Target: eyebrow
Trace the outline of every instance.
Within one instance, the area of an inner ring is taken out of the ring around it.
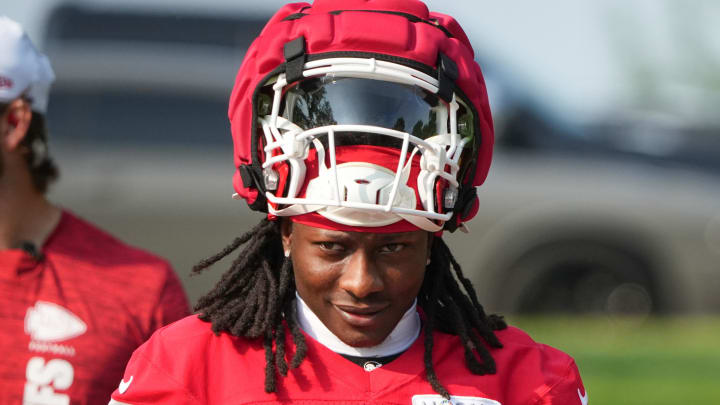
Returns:
[[[330,230],[326,229],[320,229],[311,237],[318,238],[330,238],[340,240],[355,240],[351,235],[353,232]],[[382,242],[394,242],[400,240],[414,239],[412,232],[395,232],[391,233],[376,233],[377,241]]]

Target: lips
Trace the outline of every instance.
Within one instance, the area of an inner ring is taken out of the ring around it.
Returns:
[[[385,305],[360,306],[337,304],[333,304],[334,308],[337,310],[344,321],[353,326],[360,327],[370,327],[376,325],[379,321],[380,314],[388,307]]]

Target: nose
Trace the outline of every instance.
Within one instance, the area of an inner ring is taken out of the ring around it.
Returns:
[[[347,292],[356,298],[364,298],[373,293],[384,290],[384,283],[379,270],[370,256],[364,250],[359,249],[348,257],[346,263],[338,281],[339,287]]]

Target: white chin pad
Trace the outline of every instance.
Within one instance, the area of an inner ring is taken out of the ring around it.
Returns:
[[[379,210],[369,210],[351,206],[355,204],[370,204],[379,207],[386,207],[390,200],[396,173],[381,166],[365,162],[348,162],[336,166],[337,178],[337,183],[332,169],[322,170],[318,177],[309,181],[305,197],[311,200],[328,200],[336,202],[338,206],[326,206],[316,212],[337,223],[353,226],[374,227],[389,225],[403,219],[396,214]],[[415,209],[416,205],[415,191],[404,182],[400,180],[392,207]]]

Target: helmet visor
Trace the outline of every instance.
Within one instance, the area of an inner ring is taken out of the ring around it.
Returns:
[[[435,95],[415,86],[378,80],[347,77],[328,76],[305,79],[288,90],[284,97],[285,101],[281,111],[281,115],[305,130],[331,125],[371,125],[406,132],[423,139],[448,131],[447,118],[438,123],[440,109],[446,111],[447,105]],[[442,113],[441,117],[448,116]]]

